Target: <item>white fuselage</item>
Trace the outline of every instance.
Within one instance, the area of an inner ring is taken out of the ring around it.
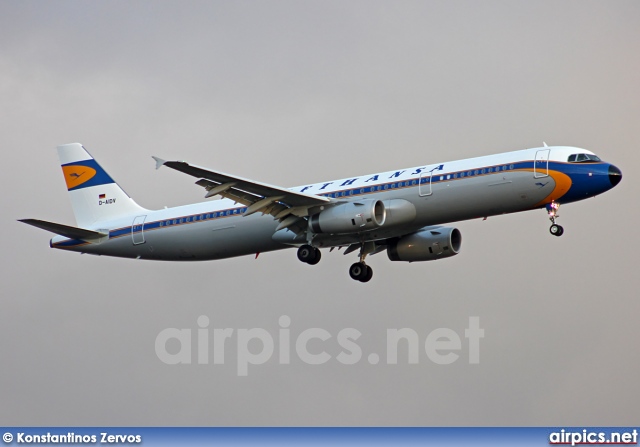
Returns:
[[[568,147],[544,147],[456,161],[439,163],[294,187],[291,191],[327,197],[339,202],[357,201],[367,198],[383,201],[388,211],[385,224],[376,229],[345,234],[328,234],[300,235],[286,229],[276,230],[279,222],[269,215],[255,214],[243,217],[247,207],[225,199],[153,211],[146,210],[109,221],[98,222],[88,229],[109,233],[108,239],[97,244],[58,236],[51,240],[51,247],[102,255],[161,260],[211,260],[277,250],[310,242],[317,247],[343,246],[366,241],[376,241],[401,237],[424,227],[471,219],[540,208],[554,201],[566,203],[593,196],[610,189],[607,163],[567,163],[568,156],[577,152],[591,154],[583,149]],[[409,219],[401,213],[410,208],[415,209],[415,215]]]

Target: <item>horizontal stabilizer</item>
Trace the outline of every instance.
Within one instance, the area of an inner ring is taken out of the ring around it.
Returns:
[[[96,240],[101,238],[108,237],[107,233],[98,232],[51,222],[35,219],[20,219],[19,221],[33,226],[72,239],[90,241]]]

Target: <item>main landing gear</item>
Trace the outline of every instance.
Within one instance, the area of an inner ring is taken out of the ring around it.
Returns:
[[[321,258],[321,253],[319,249],[314,247],[310,245],[302,245],[298,250],[297,255],[299,260],[305,263],[312,265],[317,265]]]
[[[352,279],[362,282],[367,282],[371,280],[373,276],[373,270],[364,261],[367,254],[372,253],[375,248],[374,243],[363,243],[360,253],[360,261],[352,265],[349,269],[349,274]],[[321,253],[319,249],[307,244],[306,244],[299,247],[297,253],[298,259],[303,262],[312,265],[317,264],[321,258]]]
[[[556,220],[560,216],[556,213],[561,205],[555,202],[552,202],[548,204],[547,203],[546,208],[548,212],[549,218],[551,220],[552,224],[550,228],[550,233],[555,236],[561,236],[564,232],[563,226],[556,224]]]
[[[363,262],[358,262],[351,265],[349,269],[349,274],[352,279],[362,282],[367,282],[371,280],[373,276],[373,271],[371,267],[367,265]]]
[[[349,269],[349,274],[352,279],[365,283],[371,280],[373,276],[373,272],[372,268],[365,263],[365,259],[368,254],[376,253],[376,246],[374,242],[363,242],[360,249],[359,262],[352,264]]]

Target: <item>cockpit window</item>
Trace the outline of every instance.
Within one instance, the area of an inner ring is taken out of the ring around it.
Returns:
[[[593,162],[600,162],[601,160],[598,156],[591,154],[587,154],[581,153],[583,154],[573,154],[568,157],[568,162],[576,163]]]

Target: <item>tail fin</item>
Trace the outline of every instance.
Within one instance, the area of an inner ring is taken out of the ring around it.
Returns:
[[[110,220],[127,215],[132,215],[148,211],[135,203],[93,158],[80,143],[76,143],[57,146],[59,157],[63,173],[69,193],[73,210],[78,226],[85,228],[90,227],[98,222]]]

